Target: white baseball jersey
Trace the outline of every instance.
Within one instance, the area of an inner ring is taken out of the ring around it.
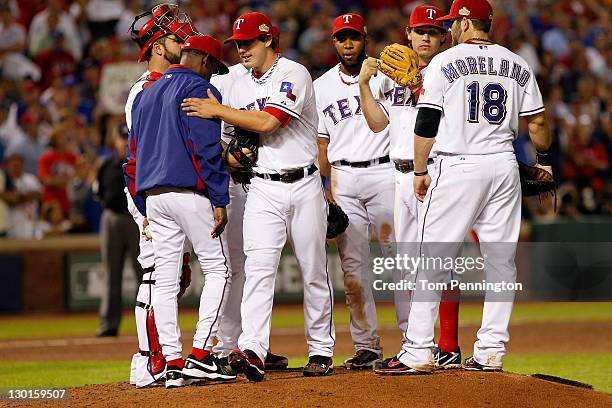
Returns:
[[[215,75],[210,79],[211,84],[217,88],[222,96],[224,105],[234,107],[229,103],[232,99],[228,96],[233,93],[234,86],[236,82],[237,78],[249,72],[242,64],[239,63],[229,67],[229,73],[222,75]],[[233,139],[233,126],[222,122],[222,139],[228,143]]]
[[[465,43],[454,47],[434,57],[429,65],[417,106],[437,109],[443,111],[435,146],[436,152],[456,154],[488,154],[514,151],[512,143],[518,131],[519,116],[528,116],[544,111],[543,101],[533,72],[524,59],[498,44],[481,44]]]
[[[416,108],[418,96],[407,87],[398,86],[393,80],[384,75],[380,74],[373,78],[381,77],[377,91],[373,93],[379,102],[389,120],[390,156],[392,160],[410,160],[414,159],[414,142],[413,144],[414,127],[418,111]],[[420,70],[423,76],[427,67]]]
[[[131,112],[133,103],[137,95],[143,90],[146,83],[146,79],[150,73],[148,70],[142,74],[138,79],[136,83],[132,86],[129,92],[125,107],[126,122],[128,129],[131,129],[132,120],[131,119]]]
[[[258,155],[257,165],[254,170],[261,173],[280,173],[292,169],[308,166],[316,161],[317,155],[317,145],[316,141],[318,118],[316,113],[315,98],[311,76],[304,66],[281,56],[268,71],[259,79],[252,76],[251,72],[245,69],[233,69],[230,73],[233,89],[224,100],[224,104],[241,109],[250,110],[263,110],[267,107],[275,108],[291,116],[291,120],[287,124],[268,134],[260,134],[260,144]]]
[[[328,152],[328,158],[331,163],[339,160],[356,161],[365,161],[389,155],[389,133],[387,128],[378,133],[372,132],[369,128],[362,112],[357,78],[342,73],[338,64],[314,81],[314,86],[317,105],[317,112],[319,116],[318,129],[319,136],[329,139]],[[379,75],[370,81],[370,86],[373,91],[380,88],[384,75]]]

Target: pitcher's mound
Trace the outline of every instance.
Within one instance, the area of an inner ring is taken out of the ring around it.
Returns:
[[[333,376],[304,378],[300,371],[266,372],[266,379],[259,383],[250,383],[243,377],[232,383],[214,383],[167,390],[163,386],[138,390],[126,383],[85,386],[69,390],[69,397],[62,406],[80,407],[87,406],[101,406],[178,407],[182,408],[199,406],[212,407],[340,407],[344,408],[373,407],[387,408],[396,407],[503,407],[612,407],[612,395],[593,391],[589,389],[547,381],[533,377],[507,373],[485,373],[456,370],[416,376],[378,376],[371,372],[349,371],[337,367]]]

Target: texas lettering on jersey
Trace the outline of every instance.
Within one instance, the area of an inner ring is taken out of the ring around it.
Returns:
[[[334,125],[338,124],[342,120],[344,120],[356,115],[362,115],[361,105],[361,101],[359,95],[354,95],[353,97],[357,103],[357,104],[354,110],[350,107],[349,98],[344,98],[336,101],[325,108],[322,111],[326,117],[328,117],[333,121]]]
[[[390,101],[391,106],[406,106],[415,107],[417,102],[416,95],[405,87],[397,86],[386,92],[385,91],[384,96],[386,100]]]

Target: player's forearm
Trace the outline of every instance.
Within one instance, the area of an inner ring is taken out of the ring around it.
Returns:
[[[435,140],[434,138],[423,137],[416,134],[414,136],[414,146],[415,152],[414,165],[414,169],[415,173],[419,173],[427,171],[427,164],[430,153]]]
[[[552,136],[546,120],[544,112],[527,117],[528,122],[528,126],[530,138],[536,149],[541,152],[546,151],[549,149],[552,142]]]
[[[320,174],[325,177],[329,177],[331,173],[331,166],[328,159],[327,154],[327,150],[329,142],[329,139],[319,137],[317,138],[318,150],[318,157]]]
[[[216,115],[217,118],[235,126],[251,131],[259,133],[269,133],[275,131],[281,124],[279,120],[271,114],[262,111],[240,110],[229,107],[228,106],[220,105],[218,115]]]
[[[359,84],[361,104],[361,108],[369,128],[374,132],[380,132],[385,129],[389,122],[382,108],[373,96],[371,89],[368,83],[360,83]]]

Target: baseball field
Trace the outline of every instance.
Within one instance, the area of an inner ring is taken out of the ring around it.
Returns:
[[[351,372],[341,368],[342,362],[353,353],[348,326],[348,314],[343,304],[336,305],[335,318],[337,337],[334,376],[319,378],[303,378],[300,369],[266,373],[266,380],[261,383],[249,383],[242,377],[230,384],[211,383],[171,390],[160,387],[138,390],[128,384],[130,359],[136,348],[135,324],[131,313],[126,313],[121,326],[121,335],[116,338],[94,338],[98,317],[94,314],[0,316],[0,388],[5,399],[9,390],[32,388],[68,388],[66,398],[56,403],[66,406],[190,406],[332,407],[337,406],[365,407],[398,404],[413,407],[442,406],[467,407],[478,406],[497,407],[506,406],[597,407],[612,406],[612,303],[522,303],[515,306],[510,332],[511,336],[503,373],[474,373],[455,370],[420,376],[381,377],[369,372]],[[271,344],[273,352],[290,356],[290,367],[300,368],[307,361],[301,306],[276,306],[273,316]],[[460,337],[464,358],[470,354],[480,318],[481,305],[477,303],[462,304],[460,316]],[[401,335],[394,325],[393,305],[383,304],[377,308],[385,356],[396,353]],[[183,309],[179,312],[185,351],[189,350],[197,316],[197,310]],[[25,401],[9,401],[2,399],[0,406],[18,406]],[[555,378],[540,379],[538,373],[570,380],[574,383]]]

